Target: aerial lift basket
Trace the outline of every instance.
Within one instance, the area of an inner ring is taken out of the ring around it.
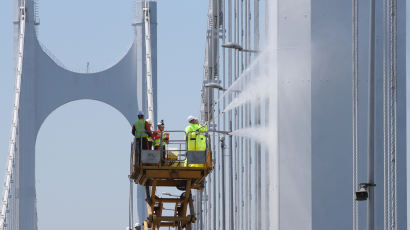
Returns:
[[[158,229],[161,227],[172,227],[191,229],[191,223],[195,223],[196,219],[193,204],[191,189],[203,190],[206,176],[213,170],[212,157],[212,152],[210,148],[210,140],[207,132],[196,132],[196,135],[202,135],[206,140],[206,148],[202,149],[194,148],[194,150],[187,150],[187,140],[170,140],[166,147],[159,150],[141,150],[141,140],[135,139],[131,146],[130,169],[130,178],[137,184],[144,186],[146,190],[148,214],[148,218],[145,224],[147,228]],[[178,198],[166,198],[158,197],[156,193],[158,186],[162,187],[175,187],[183,191]],[[173,216],[163,216],[164,205],[168,203],[174,206]],[[165,133],[178,134],[185,136],[185,131],[167,131]],[[162,137],[160,146],[162,146]],[[189,207],[189,216],[187,214]]]

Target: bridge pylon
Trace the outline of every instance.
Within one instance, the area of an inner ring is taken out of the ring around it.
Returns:
[[[37,229],[36,187],[35,182],[35,144],[39,129],[44,121],[54,110],[67,103],[78,100],[89,99],[103,102],[113,107],[121,113],[131,125],[135,120],[137,112],[141,110],[146,111],[146,79],[144,60],[145,56],[143,18],[143,5],[137,1],[137,7],[135,27],[135,38],[128,52],[121,60],[111,67],[103,71],[94,73],[76,73],[65,68],[54,59],[39,42],[36,34],[37,18],[35,0],[15,0],[15,31],[16,75],[16,94],[8,165],[2,204],[0,223],[0,230],[7,229],[16,229],[33,230]],[[154,102],[155,106],[157,99],[156,95],[157,89],[157,53],[156,2],[150,2],[151,16],[151,26]],[[138,213],[141,220],[146,219],[145,190],[140,185],[137,189],[138,197]]]

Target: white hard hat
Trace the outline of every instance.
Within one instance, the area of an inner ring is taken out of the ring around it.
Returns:
[[[189,117],[188,115],[187,121],[190,122],[191,122],[191,121],[196,119],[194,116],[190,115]]]
[[[161,122],[158,122],[157,124],[158,126],[163,125],[161,126],[165,125]]]
[[[141,111],[139,111],[138,114],[138,116],[144,116],[144,113]]]
[[[145,120],[149,123],[147,124],[152,124],[152,121],[149,119]]]

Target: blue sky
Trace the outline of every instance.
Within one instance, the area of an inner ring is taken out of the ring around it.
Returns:
[[[125,229],[128,219],[128,169],[129,147],[131,139],[129,125],[119,112],[101,102],[89,101],[78,101],[63,106],[50,115],[42,127],[38,136],[36,148],[37,179],[39,228],[43,230],[52,229]],[[92,71],[102,70],[114,64],[128,49],[133,39],[132,23],[134,14],[133,1],[95,0],[39,0],[40,23],[39,34],[40,40],[63,64],[71,69],[84,71],[88,61]],[[164,119],[168,129],[182,129],[189,114],[199,115],[200,91],[203,73],[203,63],[208,1],[177,0],[179,1],[158,1],[158,46],[159,118]],[[12,21],[13,0],[0,1],[0,109],[0,181],[3,177],[7,157],[14,86]]]

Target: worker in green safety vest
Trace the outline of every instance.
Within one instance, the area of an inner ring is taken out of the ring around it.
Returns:
[[[169,133],[164,133],[164,124],[163,120],[157,124],[158,130],[154,132],[153,131],[154,145],[154,149],[157,150],[161,150],[161,141],[162,143],[162,149],[165,149],[165,147],[169,142]]]
[[[198,119],[193,116],[189,116],[187,120],[189,124],[185,129],[187,144],[187,150],[190,151],[205,151],[207,143],[206,142],[206,137],[203,133],[208,131],[208,129],[207,125],[202,126],[201,124],[200,126]]]
[[[203,126],[199,124],[199,122],[197,118],[193,116],[189,116],[186,120],[190,123],[189,124],[185,129],[187,145],[187,150],[190,151],[206,151],[207,144],[206,137],[204,132],[205,132],[209,131],[208,130],[207,124]],[[202,167],[205,165],[201,164],[188,164],[187,157],[182,165],[182,166],[187,167],[185,166],[192,167]]]
[[[148,135],[147,138],[147,149],[152,150],[153,142],[154,142],[153,138],[153,134],[151,131],[151,135]],[[147,118],[146,123],[148,123],[149,128],[153,127],[152,126],[152,121],[148,119]]]
[[[132,127],[132,133],[135,137],[137,146],[139,146],[140,149],[144,149],[144,150],[148,149],[148,140],[147,138],[152,136],[151,129],[150,125],[144,119],[144,114],[141,110],[138,114],[138,119],[134,124]]]

